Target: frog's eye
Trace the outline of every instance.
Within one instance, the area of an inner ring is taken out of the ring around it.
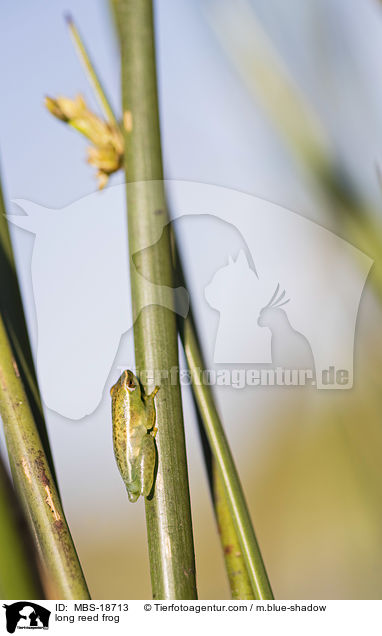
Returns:
[[[125,385],[128,389],[130,391],[134,391],[136,387],[136,385],[132,376],[130,373],[126,372],[125,377]]]

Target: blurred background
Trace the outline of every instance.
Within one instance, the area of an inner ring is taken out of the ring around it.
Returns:
[[[267,4],[258,0],[156,0],[155,7],[161,123],[166,178],[208,183],[235,189],[275,202],[327,227],[375,259],[360,305],[355,342],[354,387],[348,391],[321,392],[305,388],[216,388],[215,395],[240,473],[276,599],[382,598],[382,535],[381,318],[382,280],[379,269],[382,255],[380,163],[382,143],[382,8],[377,0],[268,0]],[[107,0],[3,1],[0,49],[3,89],[0,107],[0,136],[3,183],[9,210],[12,199],[25,198],[51,208],[60,208],[97,190],[93,172],[84,161],[85,142],[53,119],[43,106],[44,95],[84,95],[94,109],[96,104],[71,43],[62,14],[72,12],[118,114],[120,100],[118,44]],[[65,511],[93,598],[114,599],[150,597],[150,586],[143,501],[131,506],[114,462],[111,438],[110,402],[106,386],[102,402],[93,414],[74,422],[46,408],[46,417]],[[199,598],[228,598],[229,592],[209,495],[191,396],[187,387],[183,392]],[[12,236],[34,352],[38,337],[30,269],[34,236],[13,227]],[[132,331],[123,336],[118,355],[129,361],[133,355]],[[110,186],[123,181],[122,173],[110,180]],[[192,284],[192,262],[185,263]],[[52,377],[59,361],[52,359]]]

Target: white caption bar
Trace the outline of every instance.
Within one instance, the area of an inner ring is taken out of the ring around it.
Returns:
[[[126,630],[141,630],[145,633],[154,633],[158,636],[168,636],[173,634],[192,635],[203,625],[203,630],[232,629],[250,629],[263,636],[292,631],[294,635],[322,635],[324,629],[328,635],[342,633],[358,635],[369,627],[381,624],[382,601],[271,601],[267,602],[251,601],[155,601],[151,600],[81,601],[1,601],[0,614],[0,633],[28,636],[28,632],[48,631],[53,634],[67,634],[71,636],[104,634],[107,627],[107,634],[127,633]]]

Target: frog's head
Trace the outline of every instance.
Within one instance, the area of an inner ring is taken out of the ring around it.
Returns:
[[[133,396],[140,400],[141,398],[141,389],[140,384],[136,376],[129,370],[125,370],[121,375],[117,382],[111,388],[110,393],[112,397],[117,394],[122,395],[126,395]]]

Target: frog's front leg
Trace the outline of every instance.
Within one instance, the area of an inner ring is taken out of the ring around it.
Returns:
[[[160,386],[156,386],[151,394],[148,395],[144,398],[146,406],[146,411],[147,417],[146,426],[147,430],[151,432],[151,436],[154,438],[157,432],[157,427],[155,426],[156,418],[156,412],[154,399],[159,390]]]
[[[141,474],[141,495],[147,497],[150,493],[153,486],[157,452],[153,436],[150,433],[144,436],[142,443],[140,466]]]

